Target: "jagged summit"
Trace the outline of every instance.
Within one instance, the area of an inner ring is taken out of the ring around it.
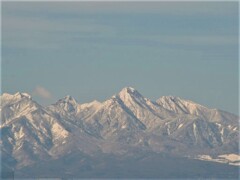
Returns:
[[[77,102],[72,96],[68,95],[62,98],[63,99],[58,100],[56,104],[62,103],[75,104],[73,105],[78,104]]]
[[[169,96],[163,96],[159,98],[165,100],[169,100],[173,101],[179,99],[178,97],[171,95],[167,95]]]
[[[2,97],[12,97],[13,95],[8,93],[4,93],[3,92]]]
[[[0,105],[3,106],[13,104],[19,102],[17,103],[26,104],[33,103],[31,95],[30,95],[27,93],[22,93],[18,92],[14,94],[4,93],[3,92],[2,96],[0,96],[0,103],[1,101]]]
[[[65,112],[73,112],[77,111],[77,108],[79,105],[77,102],[72,96],[68,95],[63,98],[59,100],[54,104],[49,107],[52,107],[54,110],[54,107],[56,107],[61,111],[62,108]]]
[[[62,99],[68,102],[76,102],[76,101],[72,96],[68,95],[66,96]]]
[[[14,94],[14,97],[23,98],[25,97],[31,99],[31,95],[27,94],[29,93],[24,93],[16,92],[18,93]]]
[[[144,97],[135,89],[131,87],[126,87],[122,89],[117,95],[119,97],[124,101],[124,100],[128,100],[133,98],[144,99]]]
[[[132,87],[125,87],[118,93],[121,94],[127,94],[125,93],[130,94],[139,93],[137,90]]]
[[[13,98],[21,99],[22,98],[26,98],[31,99],[32,98],[31,95],[27,94],[29,93],[24,93],[18,92],[14,94],[4,93],[3,93],[1,97],[4,98],[8,99]]]
[[[136,91],[137,90],[132,87],[124,87],[121,91],[121,92],[125,92],[132,93]]]
[[[111,97],[112,98],[107,100],[103,103],[111,101],[115,101],[120,98],[123,101],[131,99],[134,97],[143,97],[137,90],[132,87],[125,87],[119,91],[120,92],[116,94]]]
[[[206,107],[192,101],[183,99],[178,97],[172,96],[161,96],[156,102],[161,106],[168,110],[173,111],[176,113],[184,113],[195,114],[199,114],[199,111],[206,113],[211,110]]]

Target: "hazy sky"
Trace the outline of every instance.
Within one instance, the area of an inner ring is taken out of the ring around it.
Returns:
[[[152,3],[108,2],[63,2],[59,3],[43,2],[39,3],[35,2],[2,2],[2,92],[14,93],[18,91],[31,93],[34,99],[45,105],[54,102],[58,99],[70,94],[81,103],[89,102],[95,99],[102,101],[110,97],[126,86],[132,86],[145,96],[153,100],[165,95],[173,95],[192,100],[204,105],[225,110],[238,114],[238,2],[232,2],[156,2]]]

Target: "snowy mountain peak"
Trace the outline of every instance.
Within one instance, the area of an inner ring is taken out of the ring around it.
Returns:
[[[122,94],[138,95],[142,96],[137,90],[131,87],[126,87],[122,89],[119,93],[119,95]]]
[[[18,93],[14,94],[14,97],[19,98],[26,98],[31,99],[31,95],[27,94],[29,93],[24,93],[16,92]]]
[[[4,93],[3,92],[2,97],[12,97],[13,95],[8,93]]]
[[[128,99],[130,98],[134,98],[132,97],[137,98],[142,98],[140,99],[144,98],[137,90],[131,87],[126,87],[124,88],[120,91],[118,95],[123,101]]]
[[[170,95],[168,96],[164,96],[160,97],[157,101],[161,102],[159,101],[164,102],[164,101],[167,102],[172,102],[179,103],[190,104],[203,107],[203,108],[207,108],[205,107],[204,106],[189,100],[188,100],[178,97]]]
[[[13,99],[14,95],[8,93],[4,93],[0,96],[1,98],[1,105],[3,104],[3,100],[5,102],[10,100]]]
[[[177,113],[187,113],[192,114],[199,115],[199,112],[205,112],[205,114],[210,111],[210,109],[194,102],[189,100],[182,99],[178,97],[170,96],[163,96],[157,100],[157,103],[166,109],[173,111]]]
[[[78,104],[76,100],[72,97],[72,96],[68,95],[58,101],[58,103],[63,103],[74,104],[72,105]]]
[[[19,99],[26,98],[31,99],[31,95],[30,95],[27,93],[22,93],[18,92],[14,94],[13,95],[8,93],[3,93],[1,97],[6,100],[15,99]]]
[[[67,102],[72,102],[76,103],[76,101],[72,96],[68,95],[64,97],[63,100],[65,100]]]
[[[14,103],[19,102],[23,102],[27,103],[31,101],[32,101],[32,97],[28,94],[26,93],[22,93],[18,92],[14,94],[13,95],[8,93],[3,93],[1,97],[0,95],[0,98],[1,106],[5,106],[5,105]]]
[[[130,87],[126,87],[121,90],[121,91],[125,92],[132,93],[136,91],[134,88]]]
[[[175,96],[170,95],[168,96],[162,96],[161,99],[160,97],[158,101],[173,102],[177,101],[181,100],[181,99]]]
[[[66,110],[64,111],[72,112],[76,110],[78,105],[79,105],[77,102],[72,96],[68,95],[63,98],[57,101],[55,105],[61,108],[62,109]]]

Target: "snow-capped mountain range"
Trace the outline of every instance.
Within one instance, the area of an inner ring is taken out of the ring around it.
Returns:
[[[29,94],[25,93],[17,93],[13,95],[5,93],[1,95],[1,143],[2,163],[7,167],[18,169],[30,166],[42,161],[56,160],[72,153],[77,152],[92,156],[99,154],[113,154],[123,156],[128,156],[132,153],[143,152],[163,153],[180,157],[196,157],[200,155],[208,155],[214,157],[225,154],[239,154],[239,117],[230,113],[216,109],[210,109],[194,102],[171,96],[164,96],[155,101],[153,101],[143,96],[136,90],[130,87],[126,87],[106,101],[102,102],[94,101],[89,103],[79,104],[72,96],[67,96],[53,104],[47,107],[42,106],[33,100]]]

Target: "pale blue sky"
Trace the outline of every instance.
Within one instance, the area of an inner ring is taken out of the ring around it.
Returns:
[[[167,2],[142,3],[104,2],[68,2],[56,3],[44,2],[40,3],[34,2],[2,2],[2,92],[14,93],[18,91],[31,93],[34,99],[45,105],[54,102],[68,94],[76,98],[80,103],[89,102],[95,99],[102,101],[110,97],[126,86],[132,86],[145,96],[153,100],[165,95],[173,95],[192,100],[209,107],[218,108],[238,114],[238,2]]]

